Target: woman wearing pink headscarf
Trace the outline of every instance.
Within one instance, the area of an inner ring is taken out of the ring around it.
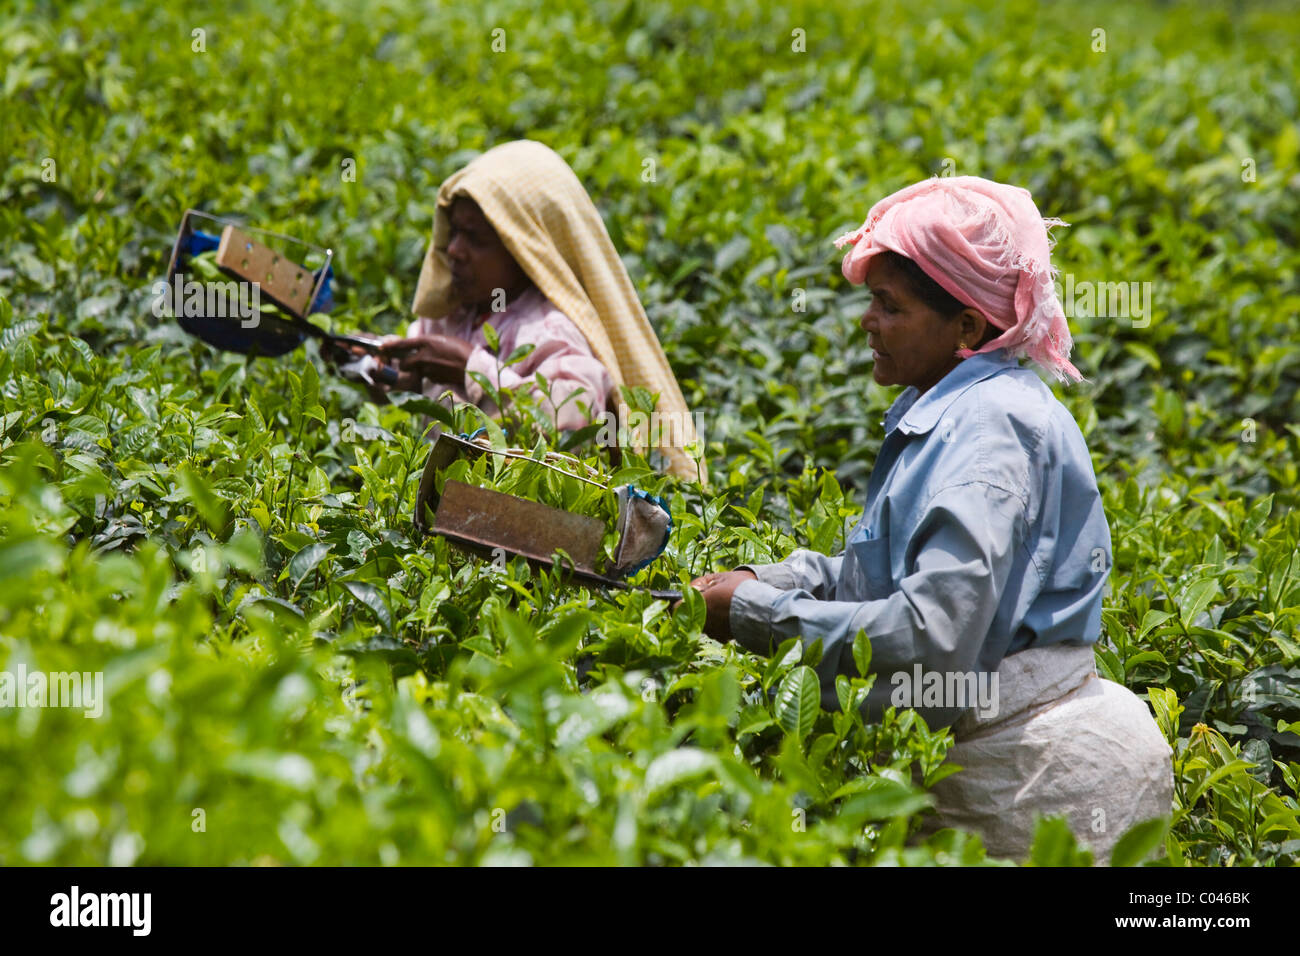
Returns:
[[[937,813],[929,826],[960,826],[981,833],[990,855],[1017,858],[1027,855],[1038,815],[1063,815],[1101,864],[1129,826],[1172,812],[1171,752],[1144,703],[1124,687],[1097,677],[1093,658],[1112,546],[1089,454],[1079,427],[1037,374],[1016,360],[1025,355],[1058,381],[1083,380],[1068,358],[1072,342],[1053,283],[1048,228],[1027,191],[971,176],[919,182],[876,203],[862,227],[836,241],[849,247],[841,268],[849,282],[868,285],[874,298],[861,323],[872,345],[876,383],[906,386],[882,421],[885,436],[868,485],[863,516],[840,556],[798,550],[781,563],[707,575],[692,582],[706,598],[709,634],[766,654],[790,637],[822,642],[821,677],[824,706],[838,711],[835,676],[856,674],[851,645],[860,629],[870,638],[875,681],[864,706],[873,718],[889,706],[914,708],[933,726],[951,726],[956,742],[949,759],[964,768],[933,787]]]

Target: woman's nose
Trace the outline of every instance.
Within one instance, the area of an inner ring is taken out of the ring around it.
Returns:
[[[447,253],[450,258],[457,261],[464,261],[465,257],[465,250],[463,241],[459,235],[452,238],[447,247]]]

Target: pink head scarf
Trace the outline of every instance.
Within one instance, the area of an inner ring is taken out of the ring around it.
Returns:
[[[964,348],[956,353],[962,358],[1006,347],[1013,356],[1027,355],[1062,382],[1084,380],[1068,359],[1073,342],[1053,282],[1048,225],[1066,225],[1057,219],[1043,220],[1027,190],[972,176],[934,178],[909,186],[875,203],[862,227],[835,240],[836,246],[853,245],[842,261],[843,276],[855,285],[865,282],[869,261],[881,251],[892,250],[912,260],[950,294],[979,312],[1003,333],[976,351]]]

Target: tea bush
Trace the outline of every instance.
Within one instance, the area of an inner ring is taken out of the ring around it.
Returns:
[[[104,710],[0,709],[0,864],[477,863],[993,864],[974,834],[915,835],[951,739],[905,711],[865,724],[856,708],[872,678],[841,679],[837,711],[823,707],[812,671],[821,649],[790,644],[768,660],[704,638],[698,597],[673,610],[646,593],[568,587],[553,574],[472,561],[412,527],[428,415],[447,416],[421,397],[381,407],[330,374],[313,345],[282,361],[214,353],[150,309],[182,211],[193,206],[331,246],[337,255],[336,330],[402,331],[442,179],[492,143],[528,136],[556,147],[587,185],[627,263],[707,441],[710,487],[661,477],[634,455],[608,477],[672,496],[675,533],[642,583],[678,588],[697,574],[806,547],[836,552],[857,514],[893,392],[874,386],[859,316],[867,300],[840,280],[832,237],[859,224],[873,200],[926,175],[967,172],[1027,186],[1045,213],[1062,217],[1056,264],[1079,283],[1151,283],[1145,314],[1121,321],[1074,299],[1075,361],[1091,381],[1059,392],[1090,442],[1115,547],[1097,668],[1147,698],[1176,755],[1171,827],[1133,833],[1115,862],[1138,862],[1160,846],[1171,865],[1291,865],[1300,853],[1300,584],[1297,476],[1296,222],[1300,222],[1294,13],[1289,7],[1103,3],[1079,12],[1018,1],[992,11],[937,5],[578,2],[422,5],[285,0],[200,13],[130,0],[89,0],[57,9],[28,1],[1,24],[0,225],[0,655],[5,670],[104,672]],[[475,479],[577,503],[578,488],[485,461]],[[564,443],[522,407],[493,442],[555,448]],[[1091,855],[1046,822],[1030,864],[1089,862]],[[464,408],[447,424],[466,432],[484,424]]]

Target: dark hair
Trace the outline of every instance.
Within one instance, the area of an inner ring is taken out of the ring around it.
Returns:
[[[913,294],[929,307],[947,318],[953,317],[968,306],[953,296],[923,270],[915,261],[892,250],[885,250],[879,254],[879,258],[903,274]]]
[[[947,319],[955,319],[960,312],[971,307],[953,296],[921,268],[915,261],[892,250],[886,250],[878,254],[880,258],[896,268],[904,277],[912,293],[926,305]],[[990,323],[986,323],[985,333],[981,340],[972,347],[979,347],[1001,334],[1002,330],[997,328]]]

